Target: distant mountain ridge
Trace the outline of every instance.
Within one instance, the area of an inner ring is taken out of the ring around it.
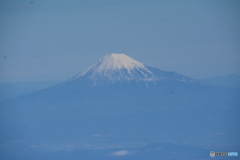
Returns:
[[[22,95],[27,94],[38,91],[45,89],[60,83],[60,81],[35,81],[33,82],[26,82],[8,83],[0,83],[0,101],[2,100],[15,98]]]
[[[240,75],[234,74],[229,74],[231,75],[224,76],[220,76],[207,78],[199,79],[198,80],[203,82],[207,84],[219,86],[226,87],[236,87],[240,88]]]

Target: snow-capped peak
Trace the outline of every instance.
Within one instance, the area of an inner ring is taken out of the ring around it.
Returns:
[[[145,69],[145,68],[144,64],[133,59],[129,57],[122,53],[118,54],[111,53],[113,54],[109,54],[99,60],[94,67],[96,70],[96,72],[105,72],[109,70],[114,70],[127,69],[129,71],[135,68],[140,68]]]
[[[113,54],[109,54],[102,58],[93,65],[91,66],[80,74],[73,78],[83,77],[81,76],[86,76],[88,77],[96,83],[100,80],[98,79],[106,78],[110,80],[110,81],[121,80],[132,80],[134,79],[138,81],[141,80],[148,80],[146,81],[153,80],[154,76],[152,72],[148,70],[144,64],[138,61],[131,58],[123,53],[117,54],[111,53]]]
[[[138,61],[133,59],[122,53],[118,54],[111,53],[107,55],[100,59],[93,65],[81,73],[71,78],[62,84],[69,82],[69,81],[76,82],[82,81],[89,84],[89,82],[94,86],[98,84],[101,86],[106,84],[113,83],[127,84],[131,84],[136,82],[139,84],[146,84],[147,87],[150,84],[155,84],[161,81],[165,81],[169,80],[174,81],[180,81],[184,82],[197,83],[196,81],[192,79],[174,72],[164,71],[144,64]]]
[[[128,70],[130,70],[136,68],[144,68],[144,64],[133,59],[129,57],[122,53],[120,54],[116,54],[112,53],[107,55],[101,59],[100,58],[101,65],[98,67],[99,71],[103,70],[114,69],[120,69],[124,68]]]
[[[128,70],[126,71],[131,72],[132,69],[140,69],[147,70],[144,64],[140,62],[135,60],[128,56],[122,53],[118,54],[112,53],[113,54],[108,54],[102,58],[93,65],[88,68],[87,70],[83,71],[80,75],[82,76],[89,72],[89,71],[93,71],[96,74],[102,74],[106,73],[110,71],[115,71],[123,69]],[[149,70],[148,72],[150,72]]]

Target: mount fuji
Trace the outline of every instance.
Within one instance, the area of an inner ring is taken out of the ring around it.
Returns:
[[[122,54],[109,54],[102,58],[93,65],[81,73],[75,76],[68,81],[70,81],[79,80],[77,79],[84,78],[89,79],[93,84],[93,86],[99,84],[107,82],[110,83],[122,83],[131,81],[138,82],[144,82],[146,83],[151,82],[155,82],[163,80],[171,80],[191,82],[196,82],[196,81],[190,78],[181,75],[174,72],[171,72],[163,71],[159,69],[151,67],[133,59],[121,53]]]
[[[146,65],[123,54],[108,54],[84,71],[61,83],[46,89],[13,99],[0,102],[1,133],[0,145],[4,150],[4,156],[13,159],[11,155],[18,155],[16,159],[29,159],[29,153],[36,153],[40,154],[45,151],[49,152],[56,151],[66,151],[74,154],[76,150],[89,149],[95,153],[96,149],[111,149],[111,153],[115,149],[121,149],[119,153],[124,153],[127,158],[128,150],[133,150],[127,159],[139,159],[141,156],[140,152],[130,147],[141,147],[153,143],[170,143],[174,145],[188,145],[205,149],[216,150],[222,149],[239,150],[239,122],[238,118],[240,102],[239,99],[240,90],[237,88],[227,88],[212,86],[180,74],[173,72],[165,71]],[[162,154],[157,153],[162,151],[155,148],[153,152],[160,156],[154,159],[171,159],[171,156],[161,157]],[[103,159],[111,159],[111,155],[109,150]],[[75,158],[76,160],[80,153],[85,154],[80,151]],[[164,145],[157,148],[162,147],[165,151]],[[182,159],[189,159],[188,156]],[[36,154],[35,157],[31,159],[37,159]],[[135,154],[138,158],[134,158]]]
[[[79,78],[87,78],[94,83],[92,85],[96,85],[105,81],[112,83],[131,81],[140,82],[154,82],[166,79],[174,79],[180,81],[196,82],[189,78],[180,75],[175,73],[176,72],[168,72],[160,70],[159,69],[148,66],[125,55],[126,54],[108,54],[93,65],[88,68],[88,69],[72,78],[70,79],[72,80],[76,80]]]
[[[118,108],[124,111],[124,108],[132,109],[132,107],[127,105],[129,103],[134,104],[134,106],[139,105],[145,108],[148,106],[155,107],[159,109],[184,108],[191,108],[192,106],[186,104],[197,100],[201,97],[205,97],[207,94],[211,94],[212,91],[217,89],[193,79],[174,72],[165,71],[155,68],[133,59],[124,54],[109,54],[99,60],[94,64],[82,72],[59,84],[49,88],[30,94],[18,98],[13,102],[18,104],[31,103],[36,103],[40,106],[49,106],[49,104],[60,106],[64,104],[77,107],[80,104],[88,108],[95,110],[101,110],[104,108],[107,110],[113,110]],[[205,107],[200,104],[195,105],[195,109]],[[92,107],[97,105],[102,107],[93,108]],[[213,95],[217,92],[213,91]]]
[[[84,71],[65,81],[57,85],[47,89],[40,92],[42,95],[49,94],[56,95],[60,93],[66,98],[69,94],[73,96],[81,95],[82,96],[86,95],[86,91],[93,92],[94,95],[97,90],[102,94],[111,90],[115,93],[122,92],[132,92],[137,93],[141,92],[144,93],[156,91],[157,92],[164,92],[168,90],[173,93],[174,91],[179,89],[183,87],[188,87],[183,90],[185,90],[189,87],[189,91],[197,87],[208,88],[206,84],[199,82],[198,81],[174,72],[165,71],[155,68],[133,59],[124,54],[109,54],[99,60],[94,64],[88,68]],[[84,91],[85,94],[80,92]],[[71,93],[77,93],[74,95]]]

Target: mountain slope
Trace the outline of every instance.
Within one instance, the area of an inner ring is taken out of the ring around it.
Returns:
[[[41,81],[37,82],[27,82],[9,83],[0,83],[0,101],[4,100],[5,99],[10,99],[15,98],[19,96],[20,96],[33,92],[45,89],[58,84],[61,82],[59,81]]]

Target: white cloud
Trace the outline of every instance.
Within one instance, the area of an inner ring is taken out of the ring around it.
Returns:
[[[111,155],[116,156],[122,156],[129,155],[129,151],[125,150],[121,150],[121,151],[112,152]]]

